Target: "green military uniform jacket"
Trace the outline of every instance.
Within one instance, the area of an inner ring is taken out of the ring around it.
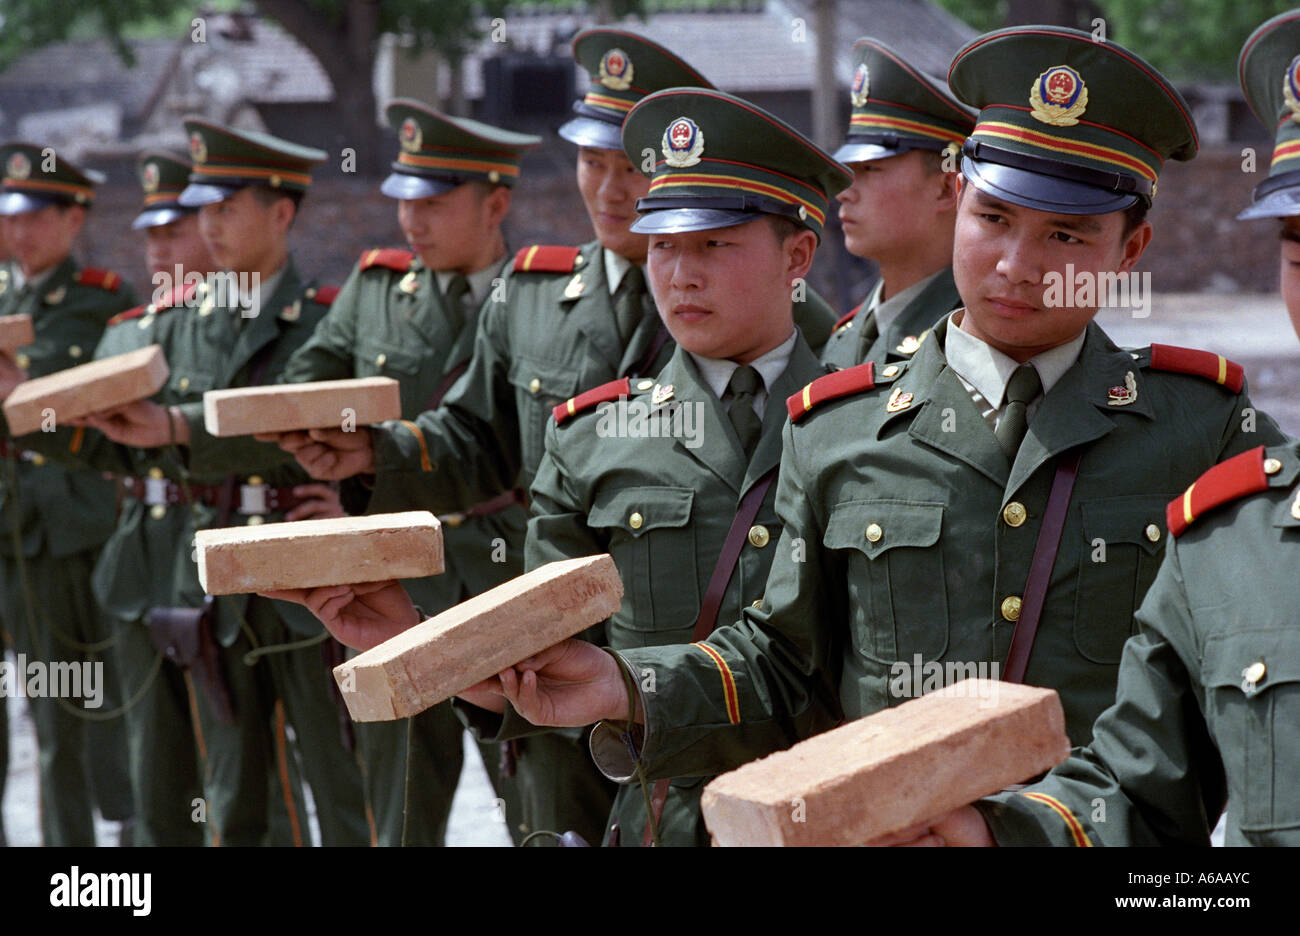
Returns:
[[[473,349],[477,315],[469,314],[459,331],[454,331],[436,275],[415,256],[401,251],[385,251],[392,264],[366,263],[369,251],[355,267],[312,336],[290,359],[281,377],[284,383],[383,376],[399,380],[403,419],[413,419],[428,407],[436,392],[449,390],[449,381],[466,366]],[[519,550],[504,550],[506,562],[493,562],[494,542],[519,543],[524,533],[528,513],[517,505],[493,514],[458,522],[455,515],[443,515],[447,571],[438,577],[408,583],[418,604],[427,609],[440,611],[522,572]],[[369,512],[400,511],[421,498],[412,488],[423,486],[418,474],[386,484],[368,503]],[[398,270],[396,260],[410,256],[406,270]]]
[[[884,369],[877,387],[820,403],[787,427],[776,506],[784,527],[762,605],[709,639],[714,655],[696,646],[626,651],[630,667],[655,669],[658,689],[644,698],[647,723],[643,757],[651,776],[718,773],[834,725],[905,701],[923,689],[976,674],[1005,659],[1059,455],[1082,445],[1082,458],[1025,680],[1060,692],[1070,737],[1086,744],[1097,715],[1113,701],[1119,659],[1137,606],[1155,577],[1165,542],[1165,506],[1210,465],[1254,446],[1283,439],[1272,420],[1254,411],[1243,387],[1237,394],[1201,376],[1151,368],[1151,350],[1124,351],[1090,323],[1078,358],[1041,401],[1013,465],[943,355],[947,318],[934,329],[908,365]],[[1135,395],[1126,405],[1109,405],[1113,392],[1126,393],[1131,381]]]
[[[999,794],[979,806],[1000,844],[1206,845],[1227,799],[1226,845],[1300,845],[1300,629],[1293,599],[1300,556],[1300,445],[1294,444],[1243,455],[1264,490],[1220,507],[1169,543],[1162,568],[1136,617],[1141,631],[1127,642],[1119,672],[1116,703],[1098,719],[1091,745],[1078,750],[1040,782],[1017,793]],[[1181,497],[1170,509],[1183,511]],[[1196,487],[1214,483],[1202,477]]]
[[[888,363],[909,359],[919,346],[918,339],[946,314],[962,304],[954,282],[951,267],[947,267],[922,289],[874,341],[865,340],[863,303],[839,320],[822,353],[822,362],[840,370],[872,360],[879,368]]]
[[[547,428],[547,451],[532,490],[533,507],[526,552],[528,568],[556,560],[606,552],[612,554],[626,588],[622,608],[591,639],[619,650],[689,643],[710,578],[742,498],[779,464],[786,397],[825,372],[811,350],[798,338],[786,369],[770,388],[760,439],[748,465],[723,407],[689,355],[679,349],[656,380],[632,381],[632,395],[625,401],[589,410],[560,426],[553,420]],[[775,484],[767,490],[720,605],[717,622],[735,621],[742,609],[761,596],[781,528],[775,512]],[[706,845],[709,841],[697,805],[706,778],[695,777],[677,781],[669,792],[660,826],[661,844]],[[623,845],[640,844],[646,819],[642,790],[635,781],[621,788],[613,809]],[[647,435],[650,423],[670,429],[675,418],[684,435],[675,438]],[[507,720],[516,730],[522,720],[512,712]],[[645,415],[640,431],[634,421]]]
[[[562,272],[507,271],[502,302],[489,298],[481,314],[470,367],[436,411],[423,411],[411,426],[389,423],[374,428],[377,497],[387,486],[415,473],[421,498],[410,505],[442,513],[462,509],[515,487],[529,488],[542,458],[545,428],[554,406],[585,390],[623,376],[658,373],[670,358],[674,345],[669,337],[649,362],[639,366],[663,326],[647,292],[643,317],[625,346],[618,335],[600,244],[594,241],[580,247],[570,270]],[[835,313],[810,290],[806,302],[794,304],[800,330],[828,335]]]
[[[15,289],[8,269],[0,280],[0,315],[31,314],[36,338],[34,345],[19,350],[17,359],[33,379],[89,361],[110,318],[135,304],[134,294],[114,275],[92,270],[82,274],[73,259],[67,257],[38,288]],[[113,485],[95,473],[47,463],[42,456],[17,459],[19,492],[10,491],[7,476],[0,481],[4,500],[0,534],[0,555],[14,556],[11,531],[16,520],[21,533],[23,555],[31,557],[45,550],[57,558],[101,546],[115,527]],[[3,435],[10,435],[6,421]]]
[[[203,426],[203,392],[250,384],[255,369],[261,369],[260,382],[273,383],[294,351],[307,340],[327,309],[309,298],[290,261],[273,295],[263,301],[258,315],[233,324],[238,311],[217,306],[203,285],[198,308],[167,308],[123,320],[108,330],[95,356],[111,356],[151,342],[161,346],[171,368],[167,383],[152,399],[161,405],[178,405],[190,427],[191,443],[180,450],[186,462],[182,467],[169,447],[142,449],[118,445],[88,429],[78,446],[67,429],[23,437],[21,443],[61,458],[125,476],[185,479],[191,484],[219,485],[232,473],[242,481],[254,476],[271,486],[289,486],[309,480],[288,455],[273,445],[256,442],[251,436],[216,439]],[[93,582],[97,598],[108,613],[127,621],[142,619],[151,606],[200,607],[204,599],[191,546],[195,531],[218,525],[220,509],[204,503],[151,507],[132,497],[125,498],[115,529],[97,564]],[[229,596],[216,602],[215,634],[226,647],[235,642],[248,596]],[[275,607],[290,628],[302,634],[320,634],[322,625],[303,607],[276,601]],[[232,525],[248,522],[238,511],[238,488],[235,506],[227,522]],[[260,520],[282,520],[282,514],[270,513]]]

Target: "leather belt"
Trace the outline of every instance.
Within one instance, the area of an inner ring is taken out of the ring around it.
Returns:
[[[287,511],[312,498],[295,495],[293,487],[274,487],[250,479],[238,485],[237,513],[248,515],[262,515]],[[167,478],[154,478],[120,477],[119,481],[125,493],[141,501],[147,506],[174,506],[190,502],[183,486]],[[191,499],[213,507],[221,507],[223,485],[190,484],[189,489]]]
[[[513,489],[502,494],[473,506],[464,511],[445,514],[438,517],[440,523],[452,528],[458,527],[469,520],[498,513],[516,504],[527,505],[527,494],[521,489]]]

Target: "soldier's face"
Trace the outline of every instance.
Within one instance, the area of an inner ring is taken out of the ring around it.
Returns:
[[[439,195],[418,199],[400,200],[398,212],[399,224],[411,250],[418,254],[425,267],[438,271],[475,272],[495,260],[498,253],[499,228],[510,203],[510,191],[503,187],[489,187],[466,183]]]
[[[637,217],[635,206],[637,200],[647,194],[650,180],[641,174],[621,151],[581,147],[578,154],[577,175],[579,189],[596,235],[604,247],[639,264],[645,262],[648,239],[646,235],[630,233],[629,229]]]
[[[219,269],[234,271],[260,271],[269,261],[283,254],[288,231],[294,215],[293,204],[286,198],[264,201],[249,188],[244,188],[220,202],[202,206],[199,211],[199,226],[201,235]]]
[[[189,214],[168,224],[147,228],[145,253],[146,263],[151,276],[162,271],[172,275],[178,265],[187,274],[192,271],[206,274],[218,269],[200,233],[198,214]]]
[[[904,154],[868,162],[850,164],[855,176],[852,185],[837,195],[840,205],[838,210],[847,250],[854,255],[879,261],[912,255],[936,238],[950,238],[954,221],[955,197],[955,175],[938,171],[937,157],[932,152],[915,150]]]
[[[675,340],[688,351],[708,357],[747,363],[786,340],[793,330],[791,309],[793,280],[805,276],[812,263],[817,238],[809,231],[801,231],[779,242],[768,220],[761,219],[732,227],[706,231],[650,236],[647,273],[662,319]]]
[[[1280,278],[1282,294],[1295,331],[1300,337],[1300,218],[1292,217],[1284,220],[1281,235],[1281,245]]]
[[[3,218],[6,236],[14,257],[20,265],[25,276],[38,275],[63,261],[70,253],[74,240],[84,224],[85,210],[79,206],[64,207],[52,205],[33,211]]]
[[[1106,295],[1099,274],[1128,273],[1137,262],[1151,238],[1151,225],[1144,222],[1125,236],[1123,212],[1087,216],[1049,213],[1006,203],[966,183],[963,188],[957,214],[953,266],[955,282],[966,309],[960,327],[1022,363],[1030,357],[1074,339],[1096,314],[1097,305],[1078,306],[1070,301],[1083,293],[1083,278],[1090,277],[1093,285],[1086,296]]]

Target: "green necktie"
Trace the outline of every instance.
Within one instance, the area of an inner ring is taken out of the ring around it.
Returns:
[[[860,345],[863,350],[869,349],[880,335],[878,324],[874,310],[866,314],[861,324]]]
[[[725,396],[730,397],[727,409],[728,417],[740,441],[747,458],[751,457],[761,433],[761,420],[754,409],[755,394],[763,387],[762,377],[756,369],[748,364],[736,368],[728,383]]]
[[[458,335],[465,325],[466,317],[466,310],[465,306],[470,292],[470,284],[468,278],[462,274],[457,274],[449,281],[445,294],[445,303],[447,310],[447,319],[453,333]]]
[[[1027,406],[1043,391],[1041,379],[1033,365],[1024,362],[1013,373],[1006,387],[1004,411],[995,431],[995,436],[1010,460],[1014,461],[1018,449],[1027,431]]]
[[[633,265],[625,274],[614,296],[614,316],[621,343],[626,346],[644,316],[643,302],[646,292],[646,284],[644,274],[640,267]]]

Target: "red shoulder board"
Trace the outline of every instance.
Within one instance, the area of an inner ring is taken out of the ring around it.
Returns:
[[[603,384],[584,392],[553,408],[553,414],[558,425],[580,412],[598,404],[615,400],[621,397],[629,396],[631,392],[630,379],[626,377]]]
[[[307,290],[305,294],[307,298],[319,304],[326,306],[331,306],[340,291],[340,286],[322,286],[313,288]]]
[[[518,272],[549,272],[562,273],[571,272],[575,269],[581,248],[557,246],[534,245],[519,250],[514,258],[513,271]]]
[[[120,322],[138,318],[146,314],[158,313],[184,304],[197,290],[199,283],[194,280],[175,287],[162,302],[139,306],[116,315],[108,320],[107,325],[111,326]]]
[[[112,292],[117,291],[121,284],[122,280],[120,276],[108,270],[93,268],[84,268],[77,274],[77,282],[82,285],[100,288]]]
[[[861,303],[846,314],[836,321],[833,327],[833,331],[838,331],[839,329],[853,320],[859,312],[861,308]]]
[[[869,361],[862,364],[820,377],[804,387],[802,391],[787,398],[787,407],[791,420],[796,422],[815,406],[826,401],[871,389],[875,386],[874,362]]]
[[[360,263],[362,270],[380,266],[400,272],[408,271],[415,256],[412,252],[398,249],[374,249],[363,252]]]
[[[1209,379],[1236,393],[1241,391],[1244,379],[1243,367],[1215,353],[1160,344],[1152,344],[1150,365],[1153,369],[1191,374]]]
[[[1264,466],[1264,446],[1260,446],[1219,463],[1207,471],[1185,491],[1182,496],[1169,503],[1166,512],[1167,527],[1173,536],[1178,537],[1201,515],[1240,497],[1267,489],[1268,481]]]

